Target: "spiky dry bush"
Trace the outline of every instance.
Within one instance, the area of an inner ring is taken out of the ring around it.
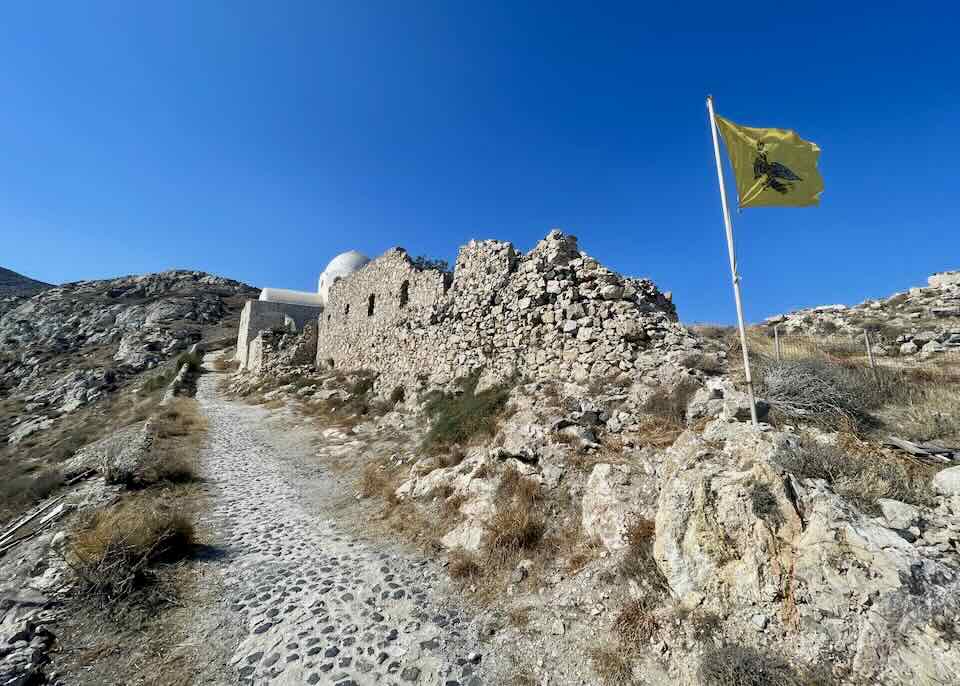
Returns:
[[[115,505],[98,509],[79,523],[71,533],[67,558],[84,591],[106,604],[129,597],[134,592],[150,584],[155,579],[154,568],[159,563],[176,561],[187,556],[196,541],[193,523],[170,503],[147,497],[132,497]]]
[[[589,648],[588,653],[594,670],[604,684],[611,686],[624,686],[634,683],[630,656],[625,653],[621,646],[610,643],[603,643]]]
[[[787,421],[804,421],[832,429],[860,426],[868,419],[867,410],[872,395],[868,387],[873,381],[860,371],[817,358],[798,360],[764,360],[758,367],[756,376],[758,394],[769,403],[775,416]]]
[[[718,645],[709,644],[701,660],[698,676],[704,686],[827,686],[833,683],[833,679],[825,670],[809,668],[798,669],[778,655],[763,652],[751,646],[724,642]]]
[[[785,448],[777,454],[777,460],[784,468],[798,477],[824,479],[839,494],[854,502],[862,511],[874,513],[878,511],[878,498],[888,498],[919,505],[930,505],[934,498],[930,485],[933,468],[918,464],[909,463],[876,450],[848,435],[841,435],[837,445],[820,442],[810,437],[804,437],[798,446]]]

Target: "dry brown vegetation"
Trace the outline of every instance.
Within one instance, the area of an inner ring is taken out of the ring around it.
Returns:
[[[220,356],[213,361],[212,364],[213,369],[219,372],[235,372],[239,367],[239,361],[231,357]]]
[[[773,342],[762,333],[751,330],[748,343],[758,396],[771,403],[770,421],[775,424],[807,424],[834,431],[852,432],[864,438],[883,438],[888,432],[913,441],[942,440],[960,442],[960,367],[955,356],[943,355],[926,360],[877,358],[875,369],[871,369],[863,346],[843,337],[824,338],[796,337],[784,343],[782,360],[776,360]],[[734,372],[742,381],[743,373],[739,341],[735,341],[728,353]]]
[[[523,554],[535,550],[542,539],[545,529],[543,502],[538,483],[521,475],[515,469],[507,469],[502,476],[497,493],[497,512],[488,524],[489,532],[483,544],[483,550],[487,559],[499,568],[512,570]]]
[[[591,647],[588,651],[592,666],[595,672],[606,685],[613,686],[628,685],[633,683],[632,668],[631,660],[619,645],[612,643],[602,643]]]
[[[640,419],[637,440],[642,445],[658,448],[669,447],[686,428],[686,416],[687,406],[698,388],[698,384],[691,379],[684,379],[671,388],[662,388],[653,393],[643,405],[644,414]]]
[[[708,644],[701,661],[698,675],[704,686],[826,686],[835,682],[832,677],[825,669],[817,668],[799,669],[783,658],[775,654],[763,652],[751,646],[725,642],[718,645]]]
[[[71,533],[67,560],[76,573],[84,593],[105,605],[128,599],[152,584],[157,578],[157,565],[177,561],[187,556],[195,543],[194,529],[189,519],[179,511],[171,497],[141,494],[129,497],[116,504],[95,510],[75,525]]]
[[[851,434],[840,435],[837,445],[820,442],[809,436],[805,436],[798,447],[785,449],[777,457],[783,467],[799,477],[825,479],[835,492],[845,497],[867,512],[878,512],[878,498],[888,498],[918,505],[931,505],[934,496],[929,482],[936,468],[892,455],[872,447]]]
[[[166,405],[156,406],[148,422],[154,436],[147,453],[134,468],[108,469],[105,477],[109,483],[120,483],[129,488],[141,488],[164,483],[184,483],[196,480],[199,452],[206,439],[206,420],[200,412],[196,400],[186,397],[177,397]]]

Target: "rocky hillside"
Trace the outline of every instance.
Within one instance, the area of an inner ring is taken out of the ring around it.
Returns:
[[[850,334],[861,336],[866,329],[880,345],[876,353],[883,355],[913,355],[919,353],[926,356],[960,349],[960,271],[936,273],[929,277],[927,286],[911,288],[906,292],[896,293],[884,299],[871,299],[854,306],[829,305],[810,308],[768,318],[764,323],[770,327],[778,326],[781,334],[804,334],[818,336],[837,334]]]
[[[27,298],[16,298],[8,310],[0,312],[0,472],[6,479],[32,472],[70,454],[88,440],[97,438],[97,427],[109,420],[93,407],[118,388],[140,378],[142,373],[155,368],[195,343],[234,337],[243,300],[258,294],[252,287],[224,278],[194,271],[169,271],[163,273],[70,283],[45,289]]]
[[[0,267],[0,298],[12,296],[24,297],[33,295],[38,292],[53,287],[49,284],[38,281],[4,268]]]
[[[51,285],[31,279],[13,271],[0,267],[0,318],[6,312],[16,307],[24,299],[41,291],[52,287]]]

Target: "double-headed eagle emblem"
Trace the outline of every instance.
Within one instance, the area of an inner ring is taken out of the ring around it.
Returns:
[[[758,179],[765,175],[766,179],[764,188],[770,188],[781,194],[787,194],[793,187],[793,182],[803,180],[790,169],[781,163],[768,161],[767,154],[764,150],[765,143],[760,140],[757,144],[757,156],[753,163],[754,179]]]

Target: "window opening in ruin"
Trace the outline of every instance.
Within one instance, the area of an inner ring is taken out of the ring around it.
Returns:
[[[349,315],[350,306],[349,303],[345,305],[344,315],[347,316]]]
[[[374,314],[375,304],[375,295],[371,294],[368,299],[367,316],[371,316]]]
[[[409,300],[409,281],[404,281],[401,286],[400,293],[400,297],[399,306],[402,308],[406,306]]]

